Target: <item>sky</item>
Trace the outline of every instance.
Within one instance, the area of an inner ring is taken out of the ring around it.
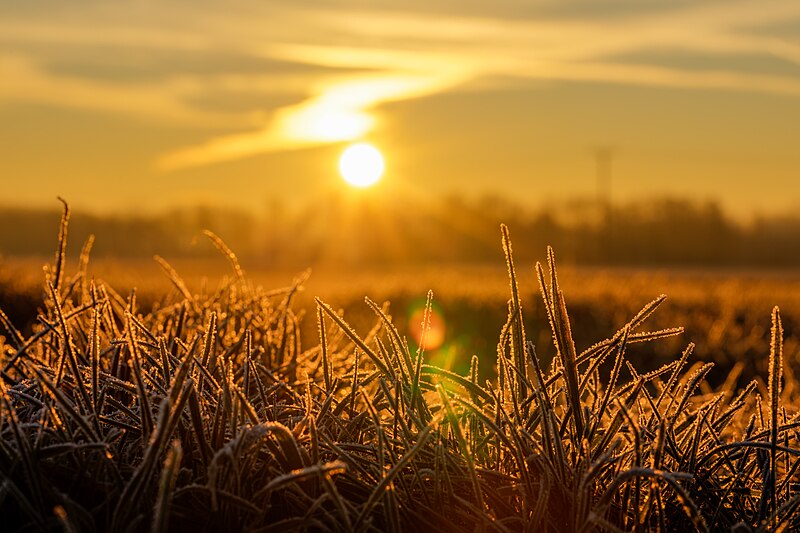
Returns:
[[[336,170],[339,155],[348,144],[367,140],[384,153],[386,172],[380,185],[385,191],[435,199],[443,194],[503,196],[528,207],[598,194],[597,153],[610,153],[611,198],[621,203],[658,195],[718,201],[735,216],[800,210],[800,1],[527,0],[391,1],[106,1],[4,0],[0,12],[0,205],[53,207],[59,194],[77,208],[98,212],[152,212],[200,203],[260,211],[277,202],[323,201],[328,194],[351,194]]]

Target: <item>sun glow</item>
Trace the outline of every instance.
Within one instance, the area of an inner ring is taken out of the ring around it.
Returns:
[[[370,144],[364,143],[358,143],[348,147],[342,154],[339,161],[339,171],[344,180],[351,185],[361,188],[369,187],[379,181],[383,174],[385,167],[383,156],[379,150]]]

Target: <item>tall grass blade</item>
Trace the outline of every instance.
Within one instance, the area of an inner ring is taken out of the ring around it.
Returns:
[[[513,257],[511,242],[507,226],[501,224],[502,243],[508,271],[511,294],[512,307],[515,311],[511,325],[512,353],[512,363],[519,375],[526,379],[528,377],[526,361],[526,345],[525,332],[522,314],[522,306]],[[523,379],[515,379],[514,393],[520,402],[527,397],[526,386]]]
[[[772,319],[769,366],[769,384],[768,389],[770,408],[770,464],[769,491],[772,517],[776,515],[778,504],[778,495],[776,490],[777,482],[777,451],[779,431],[779,406],[781,391],[783,363],[783,328],[779,309],[776,305],[772,312]]]

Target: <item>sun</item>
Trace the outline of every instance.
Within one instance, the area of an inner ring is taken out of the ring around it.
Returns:
[[[346,182],[355,187],[364,188],[368,187],[379,181],[384,172],[385,166],[383,157],[381,153],[377,148],[370,144],[364,143],[357,143],[347,147],[342,154],[339,161],[339,170],[341,175]]]

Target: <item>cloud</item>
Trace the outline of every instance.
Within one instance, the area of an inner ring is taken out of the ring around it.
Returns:
[[[371,111],[380,104],[438,93],[464,80],[453,73],[430,72],[411,74],[399,71],[394,73],[385,73],[356,77],[321,85],[315,91],[315,95],[298,104],[284,107],[278,110],[266,126],[253,132],[218,137],[200,145],[187,147],[166,154],[155,163],[158,169],[167,171],[227,161],[262,153],[310,147],[327,143],[347,141],[363,137],[375,127],[376,120]]]
[[[67,21],[15,14],[0,23],[0,43],[13,49],[30,42],[65,46],[128,47],[237,54],[317,67],[306,71],[278,70],[235,73],[209,72],[180,73],[149,84],[108,83],[49,73],[31,57],[20,53],[0,57],[0,76],[9,81],[0,86],[0,98],[5,101],[31,101],[131,115],[240,133],[213,135],[199,145],[178,147],[156,161],[162,171],[211,164],[261,154],[359,138],[381,126],[377,109],[385,103],[447,92],[480,80],[545,80],[584,81],[800,96],[800,77],[787,73],[767,75],[736,68],[730,58],[776,57],[800,66],[800,47],[796,41],[771,35],[769,27],[800,19],[800,3],[789,0],[746,1],[658,3],[650,10],[620,10],[618,4],[600,19],[581,12],[590,4],[574,3],[574,9],[556,17],[530,14],[526,17],[489,17],[460,10],[461,15],[370,7],[332,10],[298,2],[245,3],[238,10],[205,3],[185,7],[146,3],[115,5],[92,4],[83,11],[59,12]],[[191,104],[192,97],[205,93],[232,98],[242,91],[271,93],[292,91],[302,101],[276,108],[254,109],[252,114],[215,114]],[[702,68],[665,67],[647,60],[647,52],[690,54],[726,56],[724,64]],[[508,0],[496,12],[511,13],[520,7]],[[614,59],[635,54],[639,63]],[[592,4],[595,13],[603,9]]]
[[[231,115],[210,112],[190,107],[185,102],[185,98],[200,88],[189,81],[174,80],[157,84],[130,84],[94,81],[70,76],[54,75],[42,69],[27,58],[9,54],[0,54],[0,78],[6,81],[0,85],[0,101],[45,105],[110,113],[136,119],[187,126],[218,127],[231,121]]]

